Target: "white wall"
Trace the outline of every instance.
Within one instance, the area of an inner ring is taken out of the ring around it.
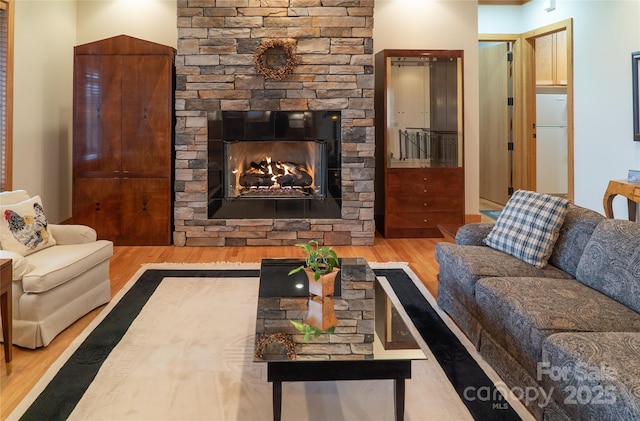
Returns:
[[[465,172],[465,214],[479,214],[479,119],[478,52],[478,9],[476,1],[424,0],[376,0],[374,12],[374,28],[373,33],[374,49],[376,53],[384,49],[453,49],[464,50],[464,130],[465,152],[464,160]]]
[[[640,169],[640,142],[633,142],[632,100],[631,93],[631,52],[640,50],[640,1],[615,0],[599,1],[588,0],[580,1],[556,0],[556,11],[548,12],[543,10],[541,1],[533,1],[521,7],[507,6],[479,6],[479,32],[484,33],[520,33],[573,17],[574,37],[574,122],[575,202],[604,214],[602,200],[609,179],[626,179],[628,169]],[[626,200],[618,196],[614,201],[614,216],[623,219],[627,219]]]
[[[177,0],[18,0],[15,6],[14,86],[13,189],[25,189],[32,194],[39,194],[43,200],[49,222],[59,222],[71,218],[72,184],[72,116],[73,46],[123,34],[175,47],[177,43]]]
[[[78,0],[77,5],[77,44],[83,44],[123,34],[177,48],[177,0],[102,0],[84,1]]]
[[[56,223],[71,216],[71,151],[73,47],[75,40],[75,1],[48,1],[18,0],[15,4],[14,85],[13,179],[13,189],[26,189],[29,193],[41,195],[49,221]]]

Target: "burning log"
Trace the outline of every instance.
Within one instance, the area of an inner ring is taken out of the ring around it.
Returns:
[[[297,163],[279,161],[273,162],[268,158],[259,163],[251,162],[249,168],[239,176],[238,183],[244,187],[263,187],[278,186],[307,187],[312,185],[313,179],[305,166]]]

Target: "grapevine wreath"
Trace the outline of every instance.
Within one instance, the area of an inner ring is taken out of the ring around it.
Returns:
[[[270,39],[263,40],[254,54],[254,62],[257,72],[265,78],[281,80],[291,74],[297,63],[295,50],[296,44],[295,40],[289,39]],[[270,54],[275,55],[279,50],[286,55],[286,61],[280,63],[276,66],[271,65],[267,59]]]

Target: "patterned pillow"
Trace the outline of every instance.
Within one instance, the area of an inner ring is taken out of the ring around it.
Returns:
[[[483,241],[486,245],[509,254],[538,268],[543,268],[547,263],[559,234],[560,229],[564,219],[569,201],[565,199],[529,191],[519,190],[514,193],[505,206],[492,229]]]
[[[6,205],[0,205],[0,244],[3,250],[9,250],[25,256],[39,250],[55,245],[56,243],[48,228],[48,225],[40,197],[36,196],[19,203]]]

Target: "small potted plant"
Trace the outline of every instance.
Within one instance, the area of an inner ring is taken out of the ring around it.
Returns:
[[[315,295],[322,297],[333,295],[335,278],[339,270],[338,266],[339,262],[338,258],[335,252],[332,248],[325,246],[320,246],[317,240],[311,240],[307,243],[295,244],[304,250],[306,257],[304,264],[290,271],[289,276],[302,270],[306,271],[309,281],[309,293]]]

